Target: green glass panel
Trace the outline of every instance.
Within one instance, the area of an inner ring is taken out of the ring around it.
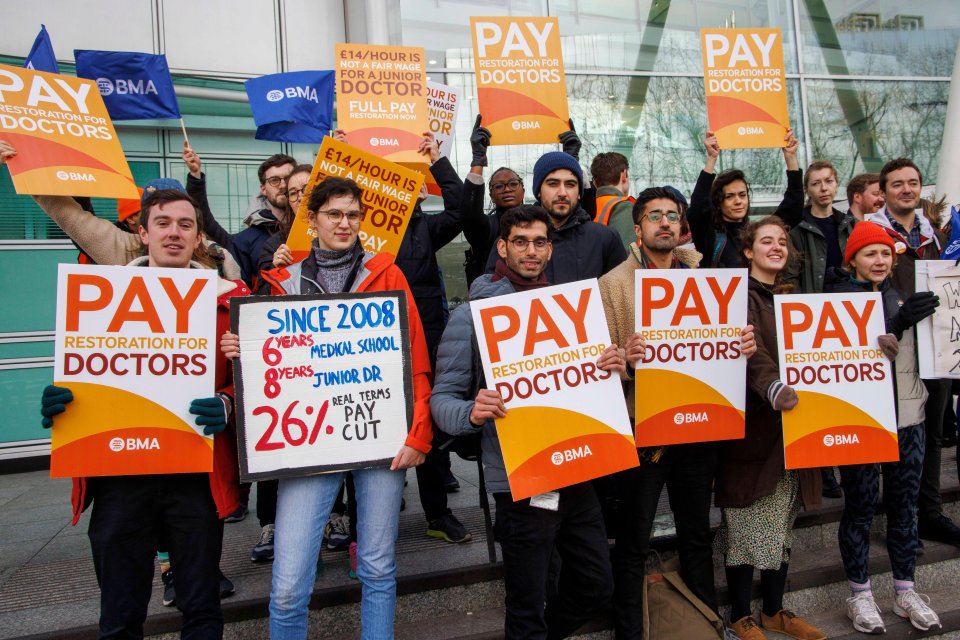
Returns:
[[[53,331],[55,327],[57,265],[61,262],[76,263],[77,250],[0,250],[0,301],[0,333],[28,331]]]
[[[43,341],[20,342],[8,343],[0,343],[0,360],[15,358],[27,358],[52,357],[54,353],[54,344],[52,340],[45,340]]]
[[[52,383],[53,377],[52,367],[45,368],[0,370],[0,403],[4,408],[4,418],[2,428],[0,428],[0,442],[13,442],[49,438],[51,432],[41,426],[39,410],[42,391],[45,386]]]

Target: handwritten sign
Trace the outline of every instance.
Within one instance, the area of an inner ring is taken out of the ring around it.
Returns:
[[[79,477],[212,471],[213,439],[204,436],[187,409],[193,399],[212,396],[215,392],[216,294],[217,274],[214,270],[80,265],[59,264],[58,285],[54,375],[55,384],[71,389],[75,398],[63,415],[57,417],[51,435],[51,477]]]
[[[598,369],[596,362],[610,341],[596,278],[471,302],[471,310],[488,388],[498,390],[508,410],[507,417],[495,421],[513,499],[517,500],[637,466],[636,450],[619,375]]]
[[[722,149],[783,147],[785,133],[789,123],[781,29],[766,28],[762,29],[701,29],[701,47],[703,60],[707,110],[710,128],[715,132]]]
[[[800,401],[794,409],[782,412],[783,433],[786,468],[791,469],[895,461],[899,459],[892,367],[890,362],[879,348],[878,337],[886,332],[880,293],[776,295],[774,301],[778,330],[779,366],[781,380],[797,392]]]
[[[635,315],[636,330],[645,338],[646,350],[635,371],[636,389],[635,436],[638,447],[744,438],[746,359],[740,354],[740,331],[747,323],[747,274],[746,269],[636,270]]]
[[[940,304],[932,316],[917,324],[918,359],[921,378],[943,378],[960,379],[960,270],[954,266],[954,261],[917,261],[916,266],[916,291],[932,291],[940,298]]]
[[[414,170],[388,161],[336,140],[329,136],[324,139],[316,160],[287,242],[296,263],[309,253],[312,236],[307,233],[309,195],[317,184],[330,175],[354,180],[362,188],[365,213],[359,232],[360,242],[364,249],[373,253],[389,253],[396,256],[402,241],[424,179],[423,175]]]
[[[558,19],[554,17],[470,17],[479,109],[483,116],[483,126],[491,131],[491,145],[558,143],[558,135],[569,129],[569,114]]]
[[[388,466],[406,440],[413,413],[412,381],[406,296],[401,291],[345,294],[233,299],[231,309],[231,329],[240,336],[241,354],[237,365],[238,433],[242,481],[299,476],[339,470]]]
[[[340,43],[336,47],[336,68],[337,120],[339,128],[347,130],[353,144],[365,151],[395,162],[416,162],[421,158],[417,152],[423,133],[428,129],[426,78],[423,48]]]
[[[140,199],[129,168],[100,93],[94,81],[0,64],[0,137],[17,149],[18,154],[7,161],[16,191],[21,194],[83,196]]]

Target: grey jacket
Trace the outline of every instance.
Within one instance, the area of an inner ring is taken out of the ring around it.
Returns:
[[[477,392],[483,383],[475,330],[469,303],[464,303],[453,311],[439,345],[434,383],[430,404],[435,427],[452,436],[470,435],[482,431],[481,448],[487,488],[489,492],[510,492],[505,466],[494,422],[490,419],[481,427],[474,426],[469,419]],[[514,293],[515,289],[506,278],[492,283],[492,274],[484,274],[476,279],[471,286],[469,296],[472,301]]]
[[[791,230],[790,237],[794,245],[800,254],[799,274],[790,274],[792,279],[799,287],[799,293],[822,293],[824,289],[824,280],[827,268],[827,250],[825,237],[815,223],[807,219],[811,208],[808,206],[803,209],[804,216],[798,225]],[[832,209],[832,216],[837,224],[837,230],[840,253],[844,252],[847,241],[857,221],[851,214]]]

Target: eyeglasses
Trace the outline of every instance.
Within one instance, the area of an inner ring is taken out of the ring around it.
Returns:
[[[299,189],[288,189],[287,194],[289,200],[299,200],[305,193],[307,187],[305,186]]]
[[[662,218],[666,217],[667,221],[672,224],[679,223],[681,217],[679,212],[673,211],[667,211],[655,210],[643,215],[652,222],[656,223],[660,222]]]
[[[552,243],[548,238],[537,238],[532,241],[523,237],[516,237],[509,240],[510,243],[519,251],[525,251],[531,243],[538,250],[542,250]]]
[[[267,178],[263,181],[273,187],[278,187],[282,183],[286,183],[288,177],[284,176],[282,177],[280,176],[272,176],[274,177]]]
[[[364,212],[361,210],[353,210],[345,212],[335,209],[331,209],[329,210],[318,210],[317,213],[322,214],[334,225],[339,225],[345,216],[350,225],[357,227],[364,217]]]
[[[490,183],[490,189],[491,193],[500,193],[506,190],[515,190],[522,186],[522,181],[515,179],[502,183]]]

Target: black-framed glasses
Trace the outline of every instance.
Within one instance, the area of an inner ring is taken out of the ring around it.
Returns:
[[[345,216],[349,224],[356,227],[364,219],[364,212],[361,210],[357,210],[343,211],[335,209],[330,209],[328,210],[321,210],[317,211],[318,214],[322,214],[333,224],[338,226]]]
[[[286,183],[288,177],[284,176],[271,176],[273,177],[265,178],[264,182],[275,188],[280,186],[281,183]]]
[[[679,212],[675,211],[670,211],[654,210],[643,215],[652,222],[657,223],[666,216],[667,221],[672,224],[680,222],[681,216]]]
[[[297,189],[288,189],[287,193],[288,199],[293,200],[299,200],[305,193],[307,186],[305,185],[304,187]]]
[[[522,237],[516,237],[509,240],[513,247],[519,251],[525,251],[531,243],[532,243],[536,250],[542,250],[552,243],[548,238],[537,238],[532,240]]]
[[[517,179],[513,179],[506,182],[498,183],[490,183],[490,189],[491,193],[500,193],[506,190],[516,190],[522,186],[522,181]]]

